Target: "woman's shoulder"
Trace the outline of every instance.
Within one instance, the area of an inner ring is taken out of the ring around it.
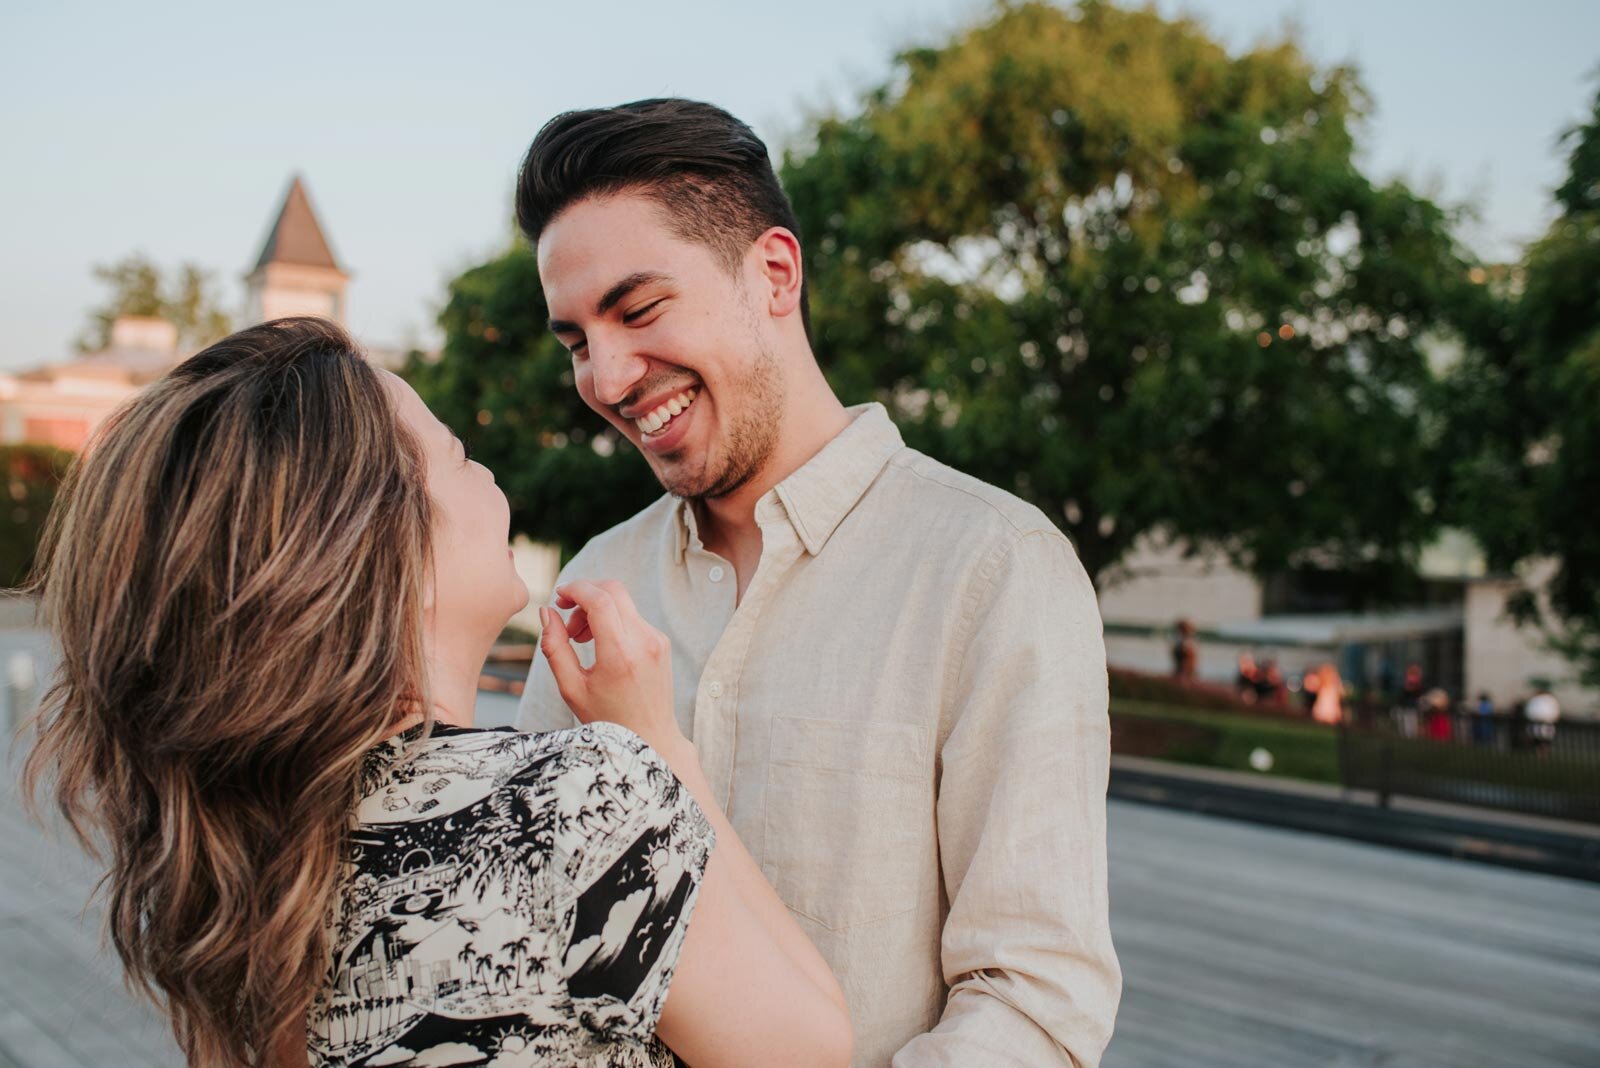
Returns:
[[[626,795],[671,804],[675,799],[677,783],[666,764],[636,733],[616,723],[595,723],[547,732],[526,732],[505,728],[483,729],[436,725],[429,735],[392,739],[374,755],[364,778],[357,818],[363,823],[408,822],[419,818],[446,815],[513,787],[527,801],[561,807],[579,802],[610,786]]]

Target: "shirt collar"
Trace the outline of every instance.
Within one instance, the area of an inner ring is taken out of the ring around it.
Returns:
[[[846,516],[850,513],[893,455],[903,447],[903,439],[882,404],[870,403],[847,408],[852,421],[813,457],[774,488],[768,496],[776,496],[808,553],[817,555]],[[681,562],[689,545],[701,546],[694,513],[687,500],[680,499],[677,505],[677,558]]]

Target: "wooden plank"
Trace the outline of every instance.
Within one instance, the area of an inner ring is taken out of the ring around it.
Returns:
[[[1146,807],[1113,803],[1110,812],[1112,926],[1126,978],[1123,1011],[1104,1065],[1114,1068],[1169,1062],[1171,1048],[1187,1048],[1196,1064],[1382,1064],[1386,1066],[1594,1065],[1600,1058],[1600,886]]]
[[[1380,1066],[1387,1068],[1559,1068],[1600,1062],[1600,886],[1115,801],[1109,809],[1112,924],[1125,975],[1124,1002],[1105,1068],[1277,1068],[1296,1065]],[[23,819],[8,788],[0,806],[0,1068],[78,1068],[82,1065],[177,1065],[181,1062],[161,1020],[121,989],[117,967],[99,948],[99,912],[77,916],[97,873],[65,837],[52,837]],[[482,708],[488,721],[510,721],[515,703],[505,697]]]
[[[72,1053],[82,1065],[162,1065],[182,1061],[153,1012],[124,992],[110,962],[102,959],[99,965],[87,964],[81,946],[75,949],[61,941],[44,925],[11,922],[0,928],[0,938],[7,949],[0,984],[7,1003],[38,1030]]]

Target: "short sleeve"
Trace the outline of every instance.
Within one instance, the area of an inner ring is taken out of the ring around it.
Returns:
[[[573,762],[563,790],[570,829],[566,848],[578,854],[569,862],[575,893],[562,970],[575,1015],[586,1028],[603,1039],[648,1041],[653,1035],[677,964],[715,837],[705,815],[662,758],[634,733],[615,724],[595,723],[574,730],[574,751],[583,758]]]

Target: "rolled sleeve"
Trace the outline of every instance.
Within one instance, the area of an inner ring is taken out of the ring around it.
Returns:
[[[939,792],[936,812],[942,871],[950,907],[941,940],[941,963],[950,994],[938,1026],[908,1042],[893,1058],[893,1068],[975,1065],[1095,1067],[1110,1039],[1122,985],[1108,918],[1105,803],[1109,764],[1108,692],[1102,629],[1092,585],[1069,543],[1055,530],[1014,534],[987,556],[971,584],[964,615],[962,653],[954,659],[948,730],[940,750]]]

